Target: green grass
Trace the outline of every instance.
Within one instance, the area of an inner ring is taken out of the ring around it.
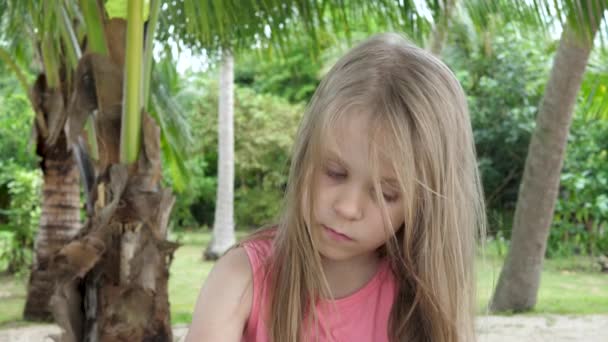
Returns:
[[[570,314],[577,315],[590,314],[608,314],[608,274],[599,273],[599,265],[589,256],[577,256],[568,258],[546,259],[545,258],[536,307],[525,314]],[[477,265],[478,313],[487,313],[486,308],[493,291],[496,286],[506,251],[506,247],[493,242],[486,244],[484,254],[477,256]]]
[[[577,257],[575,258],[545,260],[538,300],[536,308],[528,314],[608,314],[608,275],[599,273],[589,257]],[[210,239],[210,233],[201,233],[187,232],[170,236],[172,240],[177,240],[183,244],[176,252],[170,271],[169,289],[172,323],[189,323],[198,293],[214,263],[201,261],[204,247]],[[14,277],[2,276],[0,280],[0,328],[24,324],[21,318],[25,297],[26,276]],[[483,255],[478,257],[478,312],[483,313],[497,281],[504,257],[499,254],[495,244],[488,244]],[[243,234],[238,232],[237,237],[241,238]]]
[[[184,245],[176,251],[171,269],[169,283],[169,296],[171,307],[171,317],[173,322],[178,323],[189,323],[200,288],[212,267],[213,262],[201,262],[202,251],[202,247],[198,245]]]
[[[21,318],[23,309],[25,302],[26,289],[27,281],[27,277],[21,276],[17,277],[4,275],[0,277],[0,300],[1,304],[0,315],[0,327],[18,325]]]
[[[184,233],[177,233],[170,237],[171,240],[177,241],[183,244],[176,252],[170,271],[169,288],[169,296],[171,308],[171,318],[173,323],[190,323],[196,300],[201,287],[208,274],[213,266],[213,262],[202,262],[202,256],[204,248],[209,242],[212,235],[208,232],[203,233],[197,232],[186,232]],[[237,232],[237,239],[241,239],[246,234],[242,232]]]

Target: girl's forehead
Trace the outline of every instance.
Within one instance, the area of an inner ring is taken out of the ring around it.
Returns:
[[[394,151],[394,143],[390,136],[389,130],[378,123],[377,120],[373,120],[373,115],[366,113],[353,113],[349,115],[341,115],[337,119],[333,120],[322,135],[321,147],[322,155],[326,158],[332,158],[347,162],[351,159],[355,159],[366,164],[377,163],[381,170],[386,171],[391,170]]]

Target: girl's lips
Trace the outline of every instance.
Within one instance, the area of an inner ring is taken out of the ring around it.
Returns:
[[[353,239],[348,236],[344,234],[340,233],[333,229],[324,225],[322,225],[325,231],[332,239],[339,241],[352,241]]]

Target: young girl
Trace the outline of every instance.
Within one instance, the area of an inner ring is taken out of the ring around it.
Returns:
[[[395,34],[381,34],[366,40],[342,57],[323,79],[310,102],[297,135],[282,215],[276,226],[262,230],[227,253],[214,267],[200,293],[187,341],[375,341],[450,341],[465,342],[474,341],[475,286],[473,265],[476,232],[484,226],[484,209],[465,94],[451,71],[438,59]]]

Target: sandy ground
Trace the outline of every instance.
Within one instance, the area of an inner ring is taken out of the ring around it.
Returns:
[[[565,341],[608,342],[608,315],[569,316],[548,315],[544,316],[487,316],[479,317],[477,322],[478,342],[560,342]],[[19,342],[52,341],[47,335],[59,333],[59,328],[54,325],[34,325],[25,327],[0,330],[0,342]],[[184,341],[188,327],[184,325],[176,325],[174,329],[174,341]]]

